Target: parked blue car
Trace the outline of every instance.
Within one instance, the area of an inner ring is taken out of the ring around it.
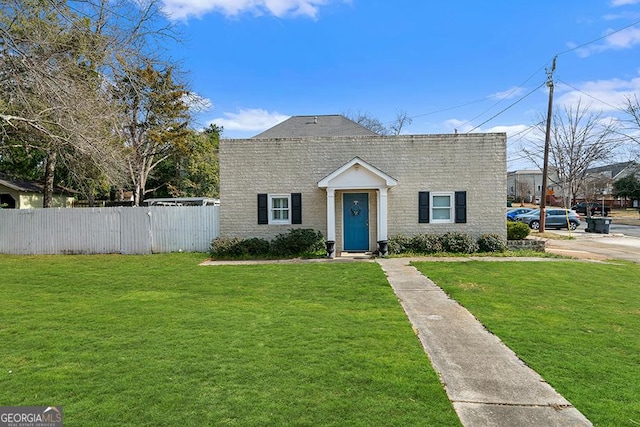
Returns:
[[[525,208],[521,207],[519,208],[514,208],[507,211],[506,217],[508,221],[515,221],[515,218],[517,215],[529,213],[535,209],[529,208]]]

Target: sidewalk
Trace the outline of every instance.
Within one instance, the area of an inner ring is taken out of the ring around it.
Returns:
[[[409,265],[410,259],[406,258],[376,259],[385,272],[392,287],[403,307],[444,386],[447,393],[463,425],[467,427],[476,426],[510,427],[515,426],[592,426],[589,421],[535,372],[529,368],[507,347],[495,336],[487,331],[467,310],[451,299],[431,281]]]

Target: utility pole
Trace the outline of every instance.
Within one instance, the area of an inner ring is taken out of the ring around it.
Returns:
[[[547,76],[547,87],[549,87],[549,94],[548,109],[546,125],[545,146],[544,153],[541,197],[540,204],[540,232],[544,232],[545,228],[546,201],[548,173],[548,162],[550,142],[553,103],[554,85],[553,76],[556,66],[556,62],[557,56],[555,56],[552,62],[552,66],[550,70],[546,70]]]

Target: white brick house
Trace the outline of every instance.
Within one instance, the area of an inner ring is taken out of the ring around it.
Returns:
[[[294,227],[320,229],[328,242],[329,257],[341,252],[379,251],[385,254],[387,238],[400,234],[408,236],[421,233],[464,232],[476,237],[486,233],[495,233],[506,237],[505,205],[506,201],[506,135],[500,133],[488,134],[462,134],[379,136],[340,116],[297,116],[251,139],[222,140],[220,146],[220,231],[222,237],[259,237],[269,239]]]

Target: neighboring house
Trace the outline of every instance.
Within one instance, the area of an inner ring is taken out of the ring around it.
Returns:
[[[385,255],[387,241],[390,236],[429,233],[463,232],[475,237],[492,232],[506,238],[505,204],[506,198],[506,135],[502,133],[380,136],[341,116],[295,116],[251,139],[220,140],[220,231],[222,237],[256,237],[271,239],[291,228],[310,228],[321,231],[325,235],[329,257],[341,252],[358,252],[377,251]]]
[[[0,178],[0,205],[5,208],[19,209],[43,208],[43,186],[38,183],[22,181],[14,181]],[[74,197],[69,195],[62,189],[56,187],[52,200],[52,207],[58,207],[69,208],[73,206]]]
[[[633,161],[629,161],[591,168],[586,171],[585,177],[581,186],[581,191],[577,196],[577,200],[604,200],[605,204],[609,205],[622,206],[625,200],[613,198],[613,183],[620,179],[634,174],[640,178],[640,164]]]
[[[614,181],[627,176],[640,173],[640,164],[634,161],[627,161],[629,162],[624,162],[591,168],[586,171],[587,176],[603,176]]]
[[[540,199],[542,191],[542,180],[543,172],[539,169],[533,169],[531,170],[519,170],[507,172],[507,196],[518,202],[522,201],[529,203],[540,203]],[[550,168],[548,173],[547,188],[547,195],[548,193],[547,203],[552,205],[561,204],[563,195],[562,186],[557,183],[558,179],[553,168]]]
[[[522,201],[532,203],[540,198],[542,187],[542,176],[543,174],[541,170],[516,170],[507,173],[507,196],[512,198],[518,202]]]

